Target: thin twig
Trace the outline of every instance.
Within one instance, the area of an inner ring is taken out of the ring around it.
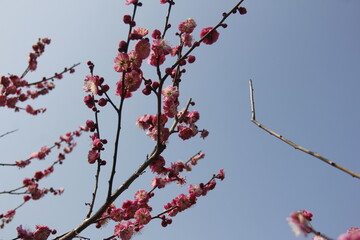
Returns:
[[[16,129],[5,133],[1,135],[0,134],[0,138],[12,133],[18,131],[18,129]]]
[[[36,85],[43,82],[47,81],[52,80],[58,76],[59,76],[71,70],[72,69],[73,69],[77,66],[81,64],[79,63],[75,63],[77,64],[73,64],[70,68],[66,68],[61,72],[52,76],[47,78],[45,76],[42,80],[31,83],[28,84],[28,86]]]
[[[267,132],[273,136],[281,140],[289,145],[314,157],[319,159],[324,162],[352,176],[353,177],[360,179],[360,175],[324,157],[317,153],[302,147],[289,140],[269,129],[260,123],[255,119],[255,110],[254,101],[252,80],[249,81],[250,89],[250,94],[251,108],[252,116],[251,121],[259,127]]]
[[[97,168],[95,176],[95,181],[94,190],[92,194],[92,199],[90,205],[89,210],[86,217],[88,218],[91,216],[95,202],[98,188],[99,178],[101,167],[101,159],[98,159],[97,162]],[[100,130],[99,125],[100,125],[98,117],[98,111],[95,111],[95,112],[96,130],[98,139],[101,139],[100,134]],[[100,150],[97,151],[100,153]]]
[[[169,29],[169,21],[172,5],[174,4],[173,1],[174,0],[170,0],[169,2],[168,0],[169,5],[167,14],[165,23],[164,30],[162,36],[162,38],[164,38],[167,30]]]
[[[171,134],[175,132],[175,128],[179,122],[180,121],[181,121],[183,117],[184,117],[187,112],[190,105],[192,101],[192,99],[191,97],[188,101],[188,102],[183,112],[179,117],[175,117],[175,119],[169,131],[170,133]]]

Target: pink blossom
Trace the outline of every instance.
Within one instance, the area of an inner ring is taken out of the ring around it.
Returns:
[[[129,67],[129,57],[127,53],[119,53],[117,57],[114,60],[114,70],[117,72],[126,72],[128,67]]]
[[[126,0],[126,4],[125,2],[126,5],[133,4],[134,4],[138,2],[138,0]]]
[[[224,169],[220,169],[220,173],[216,175],[216,178],[220,179],[221,181],[224,180],[225,176]]]
[[[241,15],[243,15],[247,13],[247,9],[244,7],[239,7],[238,10]]]
[[[180,212],[181,211],[182,211],[188,208],[192,205],[192,203],[187,195],[183,194],[181,194],[177,197],[176,197],[173,201],[178,208]]]
[[[191,164],[195,166],[197,164],[198,160],[202,159],[206,156],[204,155],[206,154],[203,153],[199,154],[195,156],[190,159]]]
[[[151,125],[152,127],[152,118],[153,116],[148,114],[144,114],[144,115],[137,119],[136,124],[139,128],[143,130],[147,130]]]
[[[190,185],[188,188],[188,190],[189,194],[193,194],[197,197],[198,197],[202,195],[202,191],[203,191],[201,187],[198,185]]]
[[[29,69],[31,72],[36,70],[37,68],[37,57],[39,56],[34,53],[30,53],[29,56],[29,61],[28,59],[29,65]]]
[[[134,217],[139,224],[143,225],[148,224],[151,220],[151,216],[150,211],[146,208],[141,208],[139,209],[138,209],[135,213]]]
[[[14,216],[16,212],[15,210],[10,210],[6,212],[4,216],[6,218],[10,218],[14,217]]]
[[[320,236],[316,236],[311,240],[329,240],[327,239],[326,239]]]
[[[100,77],[99,76],[95,76],[87,75],[84,80],[84,84],[83,88],[85,92],[90,92],[94,95],[97,95],[98,93],[98,88],[101,83]]]
[[[142,81],[142,73],[139,69],[138,71],[133,70],[129,73],[125,73],[124,83],[125,85],[125,93],[130,95],[128,95],[122,96],[123,90],[123,81],[121,78],[117,83],[116,95],[124,97],[129,97],[131,96],[131,92],[133,92],[137,90],[140,86]]]
[[[160,136],[160,141],[163,143],[165,143],[168,139],[170,135],[170,133],[169,128],[167,128],[161,127]],[[158,139],[158,127],[154,127],[145,134],[150,137],[154,140],[157,141]]]
[[[148,29],[139,27],[137,29],[136,27],[133,31],[133,33],[138,35],[142,37],[146,36],[148,33]]]
[[[164,187],[165,187],[165,186],[167,182],[165,179],[158,177],[154,177],[151,183],[152,187],[156,187],[160,189]]]
[[[140,42],[139,40],[135,46],[135,50],[138,55],[141,59],[145,59],[149,56],[150,52],[150,44],[148,39],[141,39]]]
[[[132,69],[136,70],[140,68],[142,64],[142,60],[139,55],[138,55],[136,51],[135,52],[134,50],[130,52],[128,56],[129,56],[129,67]]]
[[[123,209],[119,208],[114,208],[116,209],[112,209],[110,212],[110,218],[115,221],[119,222],[123,220],[124,216],[124,214],[125,214]]]
[[[171,85],[170,85],[163,89],[162,92],[163,102],[174,102],[179,96],[179,90],[175,87]]]
[[[195,123],[199,120],[200,116],[198,111],[187,111],[189,112],[185,112],[187,113],[185,114],[183,119],[186,124],[191,124]]]
[[[130,240],[133,234],[134,234],[134,230],[135,226],[134,225],[131,221],[126,221],[128,222],[122,222],[116,225],[114,229],[114,234],[122,240]]]
[[[37,224],[36,229],[34,233],[34,240],[47,240],[51,232],[51,231],[47,226],[39,225],[38,225]]]
[[[16,228],[18,234],[17,237],[22,239],[23,240],[33,240],[34,238],[34,236],[33,232],[30,231],[22,228],[22,225],[21,225]]]
[[[148,63],[153,66],[159,66],[163,64],[166,59],[165,55],[161,55],[154,53],[156,52],[151,52],[150,54],[150,58],[148,59]]]
[[[100,153],[95,150],[90,150],[88,153],[88,162],[91,164],[95,163],[96,160],[100,157]]]
[[[38,111],[34,109],[33,108],[31,105],[27,105],[25,109],[26,112],[32,115],[37,115],[38,113]]]
[[[204,139],[209,135],[209,132],[207,130],[203,129],[201,132],[201,133],[200,137]]]
[[[160,0],[160,4],[164,4],[168,2],[168,0]]]
[[[16,160],[16,166],[20,168],[24,168],[25,167],[31,163],[32,162],[28,160],[22,161],[24,160]]]
[[[183,33],[192,33],[194,29],[197,25],[194,19],[190,18],[185,21],[181,22],[178,27],[179,30]]]
[[[153,173],[161,174],[165,174],[166,173],[166,169],[164,168],[165,164],[165,160],[162,156],[158,156],[158,158],[154,160],[150,163],[150,168]]]
[[[181,125],[178,125],[178,129],[179,133],[178,134],[181,139],[186,140],[196,135],[197,133],[197,128],[196,130],[195,126],[189,127]]]
[[[160,38],[161,39],[154,39],[153,43],[151,47],[151,48],[156,54],[157,55],[167,55],[171,53],[172,49],[166,42],[164,39]]]
[[[184,34],[181,36],[181,40],[184,44],[184,46],[189,47],[193,46],[192,45],[193,38],[191,34]]]
[[[135,200],[136,201],[137,201],[142,204],[147,203],[149,199],[149,197],[148,193],[144,190],[138,190],[135,194],[134,198]]]
[[[166,116],[170,118],[174,118],[177,114],[178,112],[177,108],[179,104],[178,100],[175,105],[175,103],[167,102],[163,105],[163,109]]]
[[[5,106],[6,104],[6,96],[4,95],[0,95],[0,106]]]
[[[202,41],[206,44],[210,45],[214,43],[218,40],[219,35],[218,31],[214,29],[212,33],[206,36],[206,38]],[[202,38],[207,34],[214,28],[212,27],[207,27],[203,29],[202,29],[200,33],[200,38]]]
[[[289,218],[287,218],[288,223],[292,229],[292,230],[296,236],[302,235],[301,234],[302,232],[305,236],[312,231],[312,227],[310,223],[311,219],[311,216],[310,218],[308,217],[313,215],[312,214],[305,210],[301,211],[298,211],[291,214]]]
[[[360,229],[356,227],[353,227],[349,229],[348,228],[347,232],[339,236],[338,240],[360,240]]]

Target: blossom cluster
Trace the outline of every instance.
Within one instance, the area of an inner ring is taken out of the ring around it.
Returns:
[[[103,213],[99,221],[97,222],[96,227],[99,228],[105,224],[110,220],[118,222],[114,229],[114,235],[124,240],[130,239],[134,233],[141,230],[144,226],[150,222],[152,218],[151,215],[152,208],[148,204],[150,197],[154,196],[154,193],[149,193],[144,190],[138,190],[134,196],[134,200],[128,200],[123,203],[121,208],[117,208],[114,203],[109,207],[105,213]],[[129,220],[133,219],[133,221]]]
[[[41,147],[40,151],[29,154],[31,155],[25,160],[16,160],[15,165],[20,168],[23,168],[29,165],[33,159],[44,160],[47,155],[51,152],[51,149],[55,148],[59,149],[63,146],[60,144],[64,143],[67,144],[62,148],[62,152],[58,153],[57,159],[57,161],[60,165],[64,159],[65,161],[65,155],[71,153],[73,149],[76,145],[76,143],[74,140],[74,136],[76,137],[80,137],[82,132],[85,131],[85,132],[89,130],[89,128],[85,126],[80,126],[79,129],[72,132],[69,132],[64,135],[59,137],[60,141],[55,142],[52,147],[45,146]]]
[[[32,232],[32,231],[25,229],[24,230],[21,224],[18,228],[17,226],[18,238],[25,240],[47,240],[50,235],[51,234],[55,234],[58,232],[54,229],[50,229],[49,227],[41,225],[37,225],[36,228],[36,230]]]
[[[23,203],[17,207],[9,211],[5,214],[0,214],[0,218],[2,218],[0,225],[0,228],[3,228],[5,224],[10,223],[15,215],[17,209],[30,200],[38,200],[48,193],[55,195],[59,195],[63,193],[64,189],[63,188],[57,189],[52,188],[54,187],[46,188],[39,188],[39,181],[53,173],[55,164],[61,164],[66,159],[65,155],[70,153],[76,145],[76,142],[74,141],[74,137],[80,137],[83,131],[88,131],[88,128],[80,126],[79,129],[72,132],[69,132],[64,135],[59,137],[60,140],[54,143],[52,147],[45,146],[41,147],[40,151],[31,153],[27,160],[18,160],[12,165],[21,168],[23,168],[27,166],[31,163],[33,159],[44,160],[50,153],[53,148],[62,149],[62,151],[58,153],[57,160],[52,163],[49,167],[42,171],[35,171],[33,177],[29,178],[24,178],[22,182],[22,186],[13,190],[2,192],[5,193],[23,195]],[[18,192],[25,188],[27,190],[24,192]],[[62,143],[66,143],[64,147],[62,147]]]
[[[287,218],[287,220],[292,230],[296,236],[301,236],[299,235],[304,234],[306,236],[310,233],[316,234],[313,240],[330,240],[329,238],[319,232],[315,231],[310,222],[311,222],[313,216],[314,215],[306,210],[300,210],[302,211],[297,211],[291,214],[289,218]],[[346,233],[340,235],[337,239],[338,240],[360,240],[360,229],[356,227],[350,227],[352,228],[348,229]]]
[[[44,108],[39,109],[35,109],[30,105],[28,105],[24,108],[17,105],[20,102],[24,102],[29,99],[34,99],[41,95],[45,95],[55,88],[53,81],[55,79],[61,79],[63,73],[68,72],[73,73],[77,64],[68,69],[66,67],[63,72],[59,74],[55,73],[52,77],[48,78],[44,78],[40,81],[33,83],[28,83],[24,78],[28,71],[35,71],[37,68],[37,58],[40,57],[45,50],[45,45],[50,44],[51,40],[47,38],[43,38],[38,41],[33,47],[34,52],[29,53],[29,61],[28,66],[25,72],[20,77],[13,74],[9,76],[1,76],[0,83],[0,107],[6,107],[12,109],[16,111],[24,110],[28,113],[34,115],[45,112],[47,110]],[[34,85],[34,90],[29,88]]]

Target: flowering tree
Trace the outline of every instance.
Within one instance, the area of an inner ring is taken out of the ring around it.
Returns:
[[[1,163],[2,166],[24,168],[36,160],[44,160],[54,148],[59,150],[57,160],[44,170],[36,171],[32,177],[25,178],[19,187],[1,192],[2,194],[23,195],[23,202],[1,215],[2,228],[16,217],[16,212],[27,203],[43,198],[47,193],[61,194],[64,189],[40,188],[41,180],[51,174],[55,170],[55,166],[63,163],[66,154],[70,153],[76,145],[73,138],[81,136],[83,132],[89,132],[92,143],[87,155],[87,162],[95,166],[96,170],[94,188],[91,200],[87,203],[88,209],[85,220],[72,230],[59,235],[55,239],[68,239],[79,238],[82,231],[92,225],[100,228],[110,221],[116,222],[113,235],[107,238],[130,239],[134,233],[139,231],[152,220],[159,219],[163,228],[172,223],[172,218],[196,203],[199,197],[204,196],[216,187],[216,179],[224,180],[223,168],[204,183],[189,185],[187,194],[180,194],[164,206],[164,210],[154,214],[151,201],[158,189],[162,189],[171,183],[182,185],[186,184],[186,179],[181,175],[184,170],[190,172],[200,159],[204,158],[205,153],[199,152],[190,157],[188,161],[168,162],[162,155],[171,137],[176,134],[181,140],[187,140],[198,135],[202,138],[208,137],[209,131],[197,127],[200,114],[195,110],[190,110],[195,104],[191,98],[184,104],[180,105],[180,87],[182,78],[186,71],[185,65],[194,63],[196,59],[192,52],[202,44],[211,45],[219,39],[218,29],[228,27],[224,22],[231,14],[246,14],[246,9],[240,6],[242,1],[238,2],[229,12],[225,13],[217,25],[203,28],[200,32],[200,38],[196,39],[192,34],[197,25],[195,20],[190,18],[179,23],[176,33],[180,42],[175,47],[171,47],[165,38],[171,28],[169,20],[175,1],[163,1],[159,3],[169,5],[163,30],[154,29],[150,38],[148,29],[137,26],[135,17],[142,4],[136,0],[128,0],[125,4],[133,6],[132,15],[123,15],[123,23],[129,26],[129,33],[126,39],[120,41],[117,55],[114,60],[114,69],[120,76],[115,87],[115,97],[110,94],[110,87],[103,77],[95,74],[95,66],[91,61],[87,62],[90,74],[85,77],[83,90],[89,94],[84,97],[84,103],[94,114],[93,120],[87,120],[85,125],[74,131],[67,133],[51,146],[45,146],[24,160],[18,160],[14,163]],[[120,160],[119,143],[125,104],[142,85],[142,94],[149,97],[155,96],[156,110],[154,114],[145,114],[136,120],[139,129],[145,130],[147,135],[156,142],[153,151],[147,155],[145,160],[137,170],[121,186],[114,186],[117,165]],[[29,105],[22,107],[17,104],[32,98],[49,93],[54,87],[53,80],[62,78],[63,74],[67,72],[73,73],[76,64],[53,76],[30,84],[24,79],[28,72],[36,71],[37,59],[45,50],[45,45],[49,45],[52,40],[45,38],[39,40],[33,47],[33,51],[29,55],[28,67],[21,76],[13,75],[1,77],[2,94],[0,106],[16,109],[15,111],[25,110],[28,114],[37,115],[46,109],[35,109]],[[102,155],[110,141],[101,135],[101,109],[107,106],[112,108],[118,118],[115,122],[116,135],[113,141],[113,159],[108,163]],[[152,189],[136,191],[133,199],[124,201],[119,208],[114,202],[148,168],[155,174],[151,183]],[[19,225],[17,229],[17,238],[22,239],[30,239],[41,240],[57,234],[56,230],[44,225],[37,225],[34,231],[26,229]],[[104,168],[110,165],[111,170],[108,177],[108,187],[104,198],[99,196],[99,177]],[[146,59],[156,72],[155,79],[149,79],[142,69],[142,64]],[[170,59],[172,64],[163,69]],[[34,85],[37,90],[26,90]],[[100,202],[100,207],[95,208],[96,201]]]
[[[38,170],[25,177],[18,187],[1,192],[23,197],[19,204],[4,212],[2,216],[3,227],[17,217],[17,213],[39,200],[49,193],[60,195],[64,189],[42,187],[42,181],[56,170],[61,163],[68,164],[64,160],[76,145],[74,140],[78,137],[90,136],[91,145],[83,157],[88,165],[95,169],[95,179],[92,193],[86,199],[82,199],[87,208],[83,218],[74,228],[61,231],[55,226],[38,225],[31,230],[23,225],[17,227],[18,239],[46,239],[50,237],[58,239],[85,238],[90,237],[81,234],[90,227],[111,228],[113,233],[101,236],[107,239],[117,238],[130,239],[134,233],[139,232],[151,222],[157,221],[164,227],[168,226],[179,213],[188,209],[215,187],[216,181],[225,179],[223,169],[197,184],[187,184],[184,172],[192,170],[205,155],[202,151],[186,153],[187,160],[178,162],[165,156],[166,152],[171,150],[173,141],[177,138],[190,141],[195,137],[205,138],[210,132],[202,128],[196,97],[187,99],[183,97],[182,85],[187,76],[187,71],[196,60],[196,50],[221,40],[221,28],[227,28],[225,21],[232,13],[246,15],[246,9],[240,6],[242,1],[238,2],[233,8],[219,17],[219,23],[210,27],[203,26],[198,30],[196,20],[183,18],[178,25],[170,21],[174,7],[174,1],[161,1],[167,9],[162,28],[150,29],[144,28],[136,20],[143,6],[141,2],[128,0],[126,3],[133,13],[124,15],[122,21],[128,28],[128,36],[121,40],[115,53],[113,69],[118,73],[118,80],[112,81],[103,76],[97,62],[86,62],[90,73],[85,77],[83,89],[86,93],[84,100],[85,106],[93,115],[79,128],[63,135],[52,145],[45,146],[28,157],[18,160],[14,163],[3,163],[4,167],[11,165],[15,167],[28,169],[37,160],[49,159],[50,154],[58,150],[56,160],[44,169]],[[36,115],[45,111],[20,103],[47,93],[54,88],[53,80],[62,78],[63,74],[74,71],[76,64],[53,76],[31,84],[24,80],[28,71],[36,70],[37,58],[44,52],[44,46],[50,43],[49,39],[45,38],[38,41],[30,54],[28,69],[21,75],[2,76],[1,106]],[[124,130],[124,118],[126,114],[126,107],[132,99],[141,97],[147,102],[152,102],[155,106],[133,120],[141,130],[146,131],[146,135],[153,141],[154,148],[150,150],[133,174],[119,185],[116,180],[120,175],[121,167],[128,162],[120,146],[121,142],[126,141]],[[327,237],[314,230],[310,224],[312,214],[306,211],[299,211],[291,215],[289,221],[299,233],[316,233],[318,239]],[[175,196],[169,201],[162,203],[163,207],[158,208],[153,205],[161,191],[169,188],[170,183],[189,186],[186,191]],[[151,182],[151,187],[131,192],[130,188],[136,180],[151,171],[155,175]],[[115,133],[112,139],[105,134],[105,126],[115,124],[111,127]],[[114,119],[103,119],[102,114],[106,111],[114,111]],[[358,230],[352,227],[345,237],[356,236]],[[169,42],[167,39],[175,35],[177,42]],[[33,85],[36,90],[28,90]],[[125,195],[127,191],[132,193]]]

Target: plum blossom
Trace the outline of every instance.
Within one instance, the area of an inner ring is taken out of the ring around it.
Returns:
[[[348,228],[347,232],[339,236],[338,240],[360,240],[360,229],[356,227],[353,227],[349,229]]]
[[[127,73],[125,73],[124,82],[122,78],[118,81],[116,85],[117,87],[116,91],[116,95],[123,97],[131,97],[131,92],[133,92],[137,90],[140,86],[142,81],[142,74],[141,70],[132,70],[131,72]],[[123,81],[125,85],[125,96],[121,96],[123,95]]]
[[[139,209],[138,209],[135,213],[134,217],[139,224],[143,225],[148,224],[151,220],[151,216],[150,211],[146,208],[141,208]]]
[[[137,42],[135,46],[135,50],[137,54],[141,59],[145,59],[149,56],[150,52],[150,44],[148,39],[141,39],[141,40]]]
[[[34,240],[47,240],[49,236],[52,231],[46,226],[41,225],[37,225],[36,228],[36,229],[34,233]]]
[[[197,25],[194,19],[190,18],[184,21],[179,24],[178,29],[181,31],[179,32],[186,33],[192,33],[195,28]]]
[[[117,72],[126,72],[129,66],[129,57],[127,53],[124,53],[120,52],[116,58],[115,56],[114,63],[114,70]]]
[[[126,4],[125,2],[126,5],[135,4],[139,1],[137,0],[126,0]]]
[[[90,92],[94,95],[97,95],[98,93],[98,88],[101,83],[102,79],[98,76],[93,76],[89,75],[87,76],[86,76],[84,80],[84,84],[83,88],[85,92]]]
[[[114,233],[114,235],[118,237],[122,240],[130,240],[134,233],[135,226],[134,225],[131,221],[127,221],[125,222],[121,222],[115,226]]]
[[[218,40],[219,35],[218,31],[214,29],[214,31],[213,28],[214,27],[207,27],[203,29],[202,29],[200,33],[200,37],[202,38],[212,30],[213,30],[213,32],[211,34],[207,35],[205,39],[203,41],[205,44],[210,45],[214,43]]]
[[[312,227],[310,223],[312,215],[311,213],[305,210],[301,210],[303,211],[298,211],[291,214],[289,218],[287,218],[288,223],[296,236],[300,236],[302,232],[305,236],[309,233],[312,232]]]

